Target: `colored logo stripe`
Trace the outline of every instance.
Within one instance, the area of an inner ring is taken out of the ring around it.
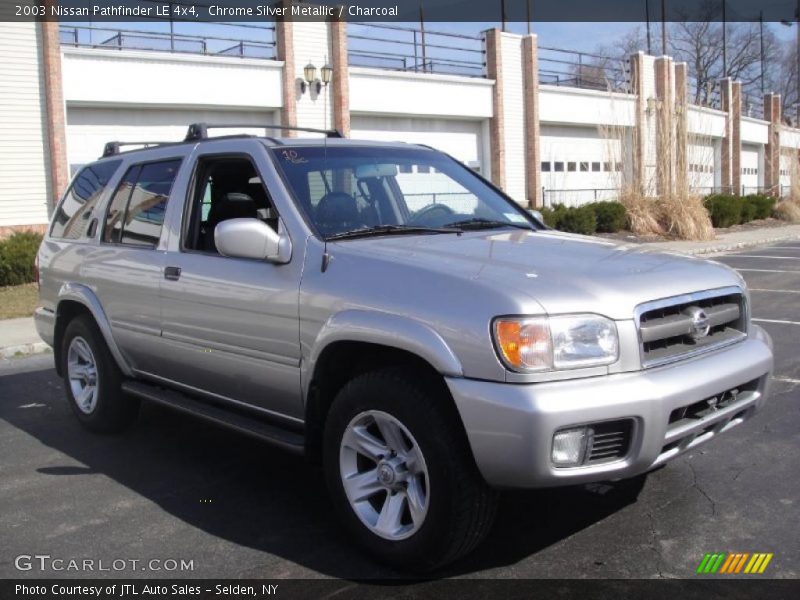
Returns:
[[[736,574],[740,573],[751,574],[760,574],[764,572],[767,566],[773,557],[773,553],[706,553],[703,558],[696,571],[699,574]]]

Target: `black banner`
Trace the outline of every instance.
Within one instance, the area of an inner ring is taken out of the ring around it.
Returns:
[[[800,583],[796,580],[758,580],[732,577],[724,579],[659,580],[505,580],[393,581],[358,582],[343,580],[129,580],[94,579],[50,580],[5,580],[0,583],[0,597],[4,600],[29,598],[38,600],[141,599],[207,600],[213,598],[225,600],[250,598],[260,600],[282,599],[293,600],[332,598],[339,600],[380,600],[384,599],[423,600],[467,600],[492,598],[533,600],[539,598],[570,598],[595,599],[648,598],[670,600],[708,600],[713,598],[740,599],[794,599],[800,596]]]
[[[313,2],[262,0],[122,0],[3,0],[0,10],[0,20],[56,20],[64,22],[120,22],[159,19],[198,22],[261,22],[277,20],[317,21],[336,19],[357,22],[473,22],[593,22],[726,21],[755,22],[762,18],[765,22],[794,21],[798,20],[796,0],[677,0],[462,0],[317,0]]]

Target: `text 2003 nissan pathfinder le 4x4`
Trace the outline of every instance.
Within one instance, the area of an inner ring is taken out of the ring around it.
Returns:
[[[194,124],[185,142],[120,152],[120,142],[107,145],[104,158],[81,169],[59,206],[38,256],[41,298],[35,317],[40,336],[54,347],[56,364],[76,417],[91,431],[117,431],[134,421],[140,399],[162,403],[321,460],[334,506],[350,534],[373,555],[395,565],[432,570],[474,549],[492,524],[498,488],[532,488],[621,479],[641,475],[749,419],[765,401],[773,361],[770,337],[750,320],[746,283],[731,269],[712,262],[640,250],[549,230],[488,182],[452,158],[426,147],[326,138],[208,137],[206,124]]]

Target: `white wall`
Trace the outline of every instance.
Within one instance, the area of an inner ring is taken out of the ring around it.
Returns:
[[[67,151],[71,172],[75,172],[77,166],[96,160],[102,153],[105,143],[112,141],[180,141],[185,137],[188,125],[195,122],[203,122],[219,124],[269,124],[277,122],[275,111],[231,110],[214,110],[149,108],[69,106],[67,113]],[[264,130],[211,130],[209,135],[224,135],[232,132],[264,135]]]
[[[429,116],[444,116],[450,118],[487,119],[493,115],[492,100],[493,81],[479,78],[446,75],[406,73],[375,69],[352,67],[350,71],[350,107],[352,113],[360,113]]]
[[[705,107],[689,106],[687,112],[687,130],[689,134],[718,138],[724,137],[727,114],[724,112]]]
[[[481,121],[450,120],[408,117],[386,117],[366,115],[351,115],[351,138],[381,141],[397,141],[429,145],[447,153],[470,167],[477,168],[483,172],[482,165],[489,161],[484,160],[482,137],[483,129]]]
[[[741,137],[742,143],[765,144],[768,142],[769,128],[769,122],[744,116],[741,119]]]
[[[154,52],[101,50],[97,49],[62,48],[62,68],[65,101],[69,104],[107,104],[141,106],[276,108],[282,106],[281,62],[265,60],[187,55]]]
[[[40,36],[38,23],[0,22],[0,226],[40,224],[47,222],[48,180],[48,158],[46,130],[46,112],[41,64]]]
[[[547,85],[540,85],[540,97],[539,115],[541,123],[565,123],[577,125],[597,125],[631,127],[635,125],[635,99],[632,95]]]
[[[504,88],[503,99],[504,121],[505,192],[520,204],[527,205],[526,171],[525,158],[525,141],[526,137],[525,122],[522,52],[522,36],[503,33],[501,39],[502,64]]]

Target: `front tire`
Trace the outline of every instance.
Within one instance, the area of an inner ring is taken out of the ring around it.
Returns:
[[[393,566],[420,571],[430,571],[451,562],[473,550],[483,539],[491,527],[496,509],[496,493],[486,485],[476,467],[463,431],[445,390],[408,369],[393,368],[363,374],[348,382],[335,398],[326,423],[323,446],[323,460],[326,478],[337,513],[353,537],[372,556]]]
[[[121,386],[123,376],[110,352],[100,331],[93,319],[83,314],[69,322],[63,335],[61,357],[61,371],[64,376],[65,388],[68,401],[73,412],[84,427],[94,432],[109,433],[121,431],[131,425],[138,415],[139,401],[122,393]]]

